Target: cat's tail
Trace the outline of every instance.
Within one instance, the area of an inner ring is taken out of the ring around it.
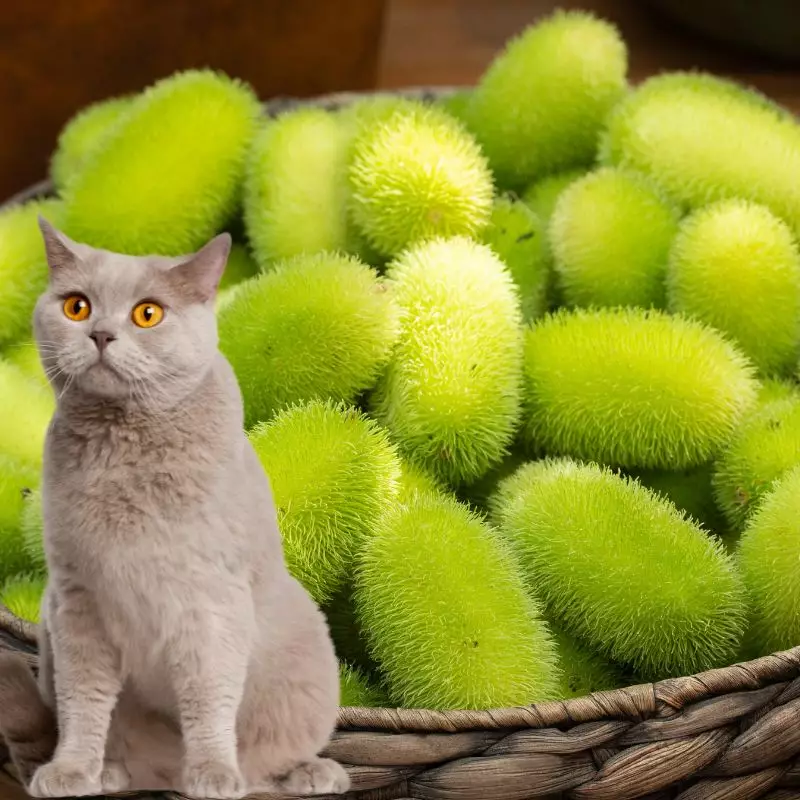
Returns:
[[[0,652],[0,737],[4,740],[20,779],[27,787],[34,772],[40,765],[50,761],[57,743],[57,729],[54,713],[44,702],[34,677],[26,662],[19,655]]]

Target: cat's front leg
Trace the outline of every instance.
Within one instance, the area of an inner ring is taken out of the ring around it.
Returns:
[[[91,598],[84,589],[70,588],[53,606],[48,621],[53,660],[59,739],[52,761],[38,768],[31,780],[28,790],[33,797],[68,797],[93,794],[100,792],[107,737],[113,710],[122,686],[119,652],[105,639],[103,628]]]
[[[184,743],[183,785],[180,790],[191,797],[204,798],[241,798],[248,792],[238,763],[237,740],[237,718],[247,675],[251,634],[239,620],[221,618],[211,611],[207,614],[195,612],[190,615],[194,624],[187,624],[171,650],[170,664],[177,701]]]

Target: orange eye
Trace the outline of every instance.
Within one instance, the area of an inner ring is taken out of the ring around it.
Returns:
[[[91,306],[89,301],[84,295],[76,294],[66,298],[63,305],[63,310],[66,317],[73,321],[83,321],[89,318],[91,311]]]
[[[137,305],[132,312],[132,319],[135,324],[142,328],[151,328],[158,324],[163,318],[164,314],[164,309],[158,304],[150,301],[146,301]]]

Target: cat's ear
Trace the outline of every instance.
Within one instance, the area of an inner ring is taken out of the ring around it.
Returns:
[[[183,296],[191,299],[195,302],[206,303],[215,296],[227,262],[232,242],[230,234],[223,233],[218,235],[188,259],[171,268],[168,273],[170,281],[176,290]]]
[[[59,231],[39,213],[38,220],[44,243],[47,261],[51,272],[57,272],[66,267],[74,265],[77,259],[73,243],[66,235]]]

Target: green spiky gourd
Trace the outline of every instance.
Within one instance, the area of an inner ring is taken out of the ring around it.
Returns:
[[[20,524],[22,539],[22,544],[28,564],[33,571],[40,574],[46,573],[47,567],[43,541],[43,531],[44,525],[41,492],[41,488],[33,488],[24,495]]]
[[[234,295],[218,307],[220,348],[233,366],[244,398],[246,426],[269,419],[277,410],[292,403],[316,398],[354,401],[357,395],[373,385],[389,356],[398,331],[397,309],[374,270],[351,257],[328,252],[291,259],[238,286]]]
[[[584,697],[592,693],[620,688],[625,685],[625,680],[619,667],[610,663],[589,649],[571,635],[551,624],[550,625],[558,656],[558,662],[562,670],[558,699],[567,699]]]
[[[519,444],[515,443],[508,454],[504,457],[502,461],[491,469],[477,481],[461,489],[460,496],[472,506],[481,511],[486,510],[489,506],[490,499],[504,479],[512,474],[524,463],[529,460],[523,448]]]
[[[231,248],[226,267],[219,285],[219,290],[223,291],[232,287],[254,276],[258,273],[258,266],[244,245],[240,243],[234,243]]]
[[[399,341],[373,398],[376,417],[388,428],[404,455],[420,464],[440,480],[454,484],[473,482],[501,459],[513,437],[519,416],[522,346],[521,315],[516,289],[506,268],[489,248],[462,237],[431,240],[407,251],[390,265],[388,274],[391,291],[403,313]]]
[[[332,597],[352,571],[356,556],[373,530],[384,510],[397,496],[400,471],[399,460],[384,431],[357,410],[326,402],[314,401],[281,411],[271,422],[258,425],[250,434],[250,439],[269,478],[277,509],[285,556],[291,572],[306,588],[318,603],[323,603]]]
[[[318,108],[306,108],[288,112],[265,124],[256,136],[249,157],[244,195],[244,213],[247,232],[257,262],[265,270],[279,260],[307,253],[344,250],[347,239],[347,132],[337,116]]]
[[[400,502],[406,502],[419,492],[434,492],[443,491],[440,483],[432,474],[415,463],[405,459],[401,459],[401,468],[399,488],[399,498]]]
[[[89,105],[81,109],[68,121],[59,134],[57,145],[52,157],[50,167],[51,178],[57,190],[62,193],[70,181],[80,172],[87,161],[131,105],[133,97],[127,96],[109,98]]]
[[[374,678],[377,672],[377,666],[369,654],[366,639],[361,630],[354,603],[352,582],[348,580],[331,598],[326,604],[324,610],[338,660],[357,668],[364,675]]]
[[[722,536],[726,533],[728,525],[715,500],[712,484],[713,466],[709,463],[690,469],[677,471],[659,470],[635,470],[633,475],[642,485],[660,494],[674,503],[676,507],[701,524],[707,530]]]
[[[591,164],[594,159],[600,132],[608,113],[626,89],[627,54],[625,45],[614,26],[583,12],[558,12],[527,29],[507,45],[505,51],[495,58],[475,89],[468,113],[469,124],[485,151],[499,183],[504,188],[522,189],[532,181],[548,173]]]
[[[474,90],[470,87],[460,88],[444,96],[437,101],[440,108],[441,108],[468,128],[470,119],[469,114],[469,107],[471,103]]]
[[[763,374],[792,374],[797,366],[800,336],[800,257],[789,227],[765,207],[735,198],[702,208],[684,220],[671,251],[667,285],[670,309],[699,319],[728,334],[753,361]]]
[[[588,307],[621,306],[664,307],[666,301],[664,283],[670,247],[678,227],[678,212],[645,177],[606,167],[575,181],[561,194],[549,223],[549,236],[559,288],[567,305]]]
[[[412,111],[400,110],[385,120],[365,129],[355,142],[349,176],[351,218],[377,252],[390,256],[419,241],[438,236],[475,235],[489,220],[493,192],[492,178],[480,149],[471,136],[457,121],[435,108],[419,106]]]
[[[0,587],[0,603],[10,610],[14,615],[23,620],[33,623],[38,623],[40,618],[40,608],[46,582],[44,577],[25,574],[21,574],[10,578]]]
[[[42,236],[37,221],[37,216],[41,214],[55,225],[60,225],[63,219],[63,205],[59,200],[30,201],[23,205],[16,205],[0,210],[0,284],[3,288],[5,312],[0,318],[0,347],[12,342],[30,338],[32,334],[32,315],[38,297],[46,288],[48,281],[48,271]]]
[[[31,561],[23,545],[23,536],[22,519],[26,494],[38,487],[40,479],[39,470],[30,464],[0,453],[0,581],[32,566]]]
[[[552,309],[563,305],[563,300],[553,267],[552,244],[549,237],[549,222],[558,200],[563,191],[574,182],[586,174],[586,169],[572,169],[558,172],[540,179],[529,185],[522,197],[523,201],[541,219],[544,229],[545,256],[548,266],[548,283],[546,294],[548,308]]]
[[[345,160],[348,173],[359,141],[366,132],[385,122],[398,113],[412,114],[418,112],[421,107],[418,101],[400,95],[389,93],[376,93],[360,97],[337,112],[338,117],[344,129],[346,154]],[[387,256],[377,250],[352,220],[349,177],[346,177],[345,183],[346,207],[347,205],[346,251],[358,257],[366,263],[379,268],[385,266]]]
[[[792,380],[781,379],[777,378],[767,378],[761,382],[758,393],[757,403],[762,406],[774,400],[792,399],[793,398],[800,399],[800,386]]]
[[[586,169],[580,168],[560,171],[544,177],[530,184],[523,193],[522,199],[544,223],[548,224],[560,196],[563,191],[574,182],[586,174]]]
[[[741,581],[720,543],[678,512],[672,504],[637,483],[602,468],[562,459],[530,463],[504,481],[493,501],[493,517],[513,545],[530,586],[534,588],[555,622],[594,650],[650,679],[687,674],[728,664],[736,652],[744,628],[745,600]]]
[[[252,89],[219,73],[203,70],[188,70],[160,80],[134,99],[124,118],[112,130],[65,191],[66,212],[65,229],[72,239],[121,253],[177,255],[193,252],[203,245],[231,219],[239,203],[246,156],[261,109]]]
[[[555,696],[558,676],[553,642],[535,601],[526,592],[517,565],[494,530],[452,497],[420,493],[409,504],[400,504],[384,518],[363,553],[357,579],[356,607],[372,652],[381,667],[390,699],[398,706],[437,709],[483,709],[525,704]]]
[[[45,390],[50,391],[50,385],[36,344],[32,341],[25,341],[9,345],[2,354],[2,358],[10,364],[16,367],[30,380]],[[47,358],[48,366],[52,366],[54,372],[56,367],[52,357]]]
[[[387,703],[385,695],[381,688],[372,685],[368,678],[357,669],[346,664],[340,664],[339,670],[340,680],[340,707],[363,707],[376,708],[385,707]]]
[[[709,461],[728,440],[745,412],[754,404],[758,387],[751,365],[739,351],[714,330],[694,321],[670,316],[662,312],[625,308],[559,312],[534,324],[527,333],[525,345],[526,415],[525,432],[530,447],[554,455],[567,455],[619,466],[680,470]]]
[[[746,646],[751,648],[755,657],[795,647],[800,640],[800,582],[798,578],[798,564],[800,560],[800,467],[796,467],[775,482],[749,520],[739,542],[737,560],[749,596],[750,620]]]
[[[54,397],[51,391],[43,388],[24,374],[18,367],[0,359],[0,447],[0,452],[38,467],[42,461],[45,434],[55,407]]]
[[[643,83],[612,112],[601,148],[602,162],[630,168],[651,176],[678,202],[690,208],[702,207],[713,201],[738,197],[762,203],[787,222],[797,235],[800,230],[800,200],[796,191],[800,180],[800,128],[791,116],[761,95],[729,81],[708,75],[678,72],[653,77]]]
[[[539,317],[546,311],[547,289],[550,278],[550,269],[545,229],[540,219],[523,203],[508,196],[501,196],[495,200],[490,220],[481,237],[482,242],[490,246],[508,268],[520,294],[523,320],[529,321]]]
[[[732,528],[741,532],[747,519],[776,479],[800,463],[800,397],[790,397],[763,403],[749,416],[736,432],[730,443],[717,459],[713,479],[715,498]]]

